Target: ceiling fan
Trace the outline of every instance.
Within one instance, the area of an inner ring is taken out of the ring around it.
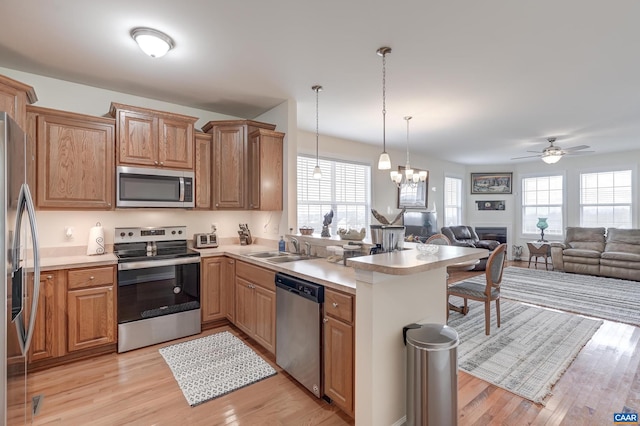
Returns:
[[[512,160],[528,158],[540,157],[545,163],[550,164],[556,163],[565,155],[572,155],[588,153],[592,153],[595,151],[583,151],[591,147],[584,145],[580,145],[563,149],[561,147],[554,145],[556,139],[554,136],[546,139],[550,145],[542,150],[542,152],[534,151],[526,151],[537,153],[536,155],[531,155],[511,158]]]

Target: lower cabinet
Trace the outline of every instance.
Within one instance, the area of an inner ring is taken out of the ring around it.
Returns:
[[[221,257],[202,258],[201,265],[201,311],[202,323],[217,320],[225,317],[225,301],[223,298],[223,291],[224,273],[226,258]]]
[[[223,270],[224,278],[222,287],[223,293],[223,297],[225,301],[225,315],[229,321],[234,322],[235,320],[235,286],[236,264],[236,260],[229,258],[225,258],[225,267]]]
[[[276,307],[275,288],[275,272],[238,260],[235,265],[236,272],[235,283],[235,323],[238,327],[255,340],[271,353],[275,354]]]
[[[60,335],[64,326],[64,313],[58,306],[64,306],[64,282],[59,271],[41,273],[40,278],[40,285],[38,307],[33,333],[28,354],[28,361],[30,362],[58,357],[64,355],[65,351],[64,342]],[[31,288],[28,294],[33,295],[33,283],[30,283]],[[29,301],[29,309],[31,305],[31,301]]]
[[[105,267],[71,270],[67,272],[67,350],[71,352],[95,347],[116,342],[116,310],[114,290],[116,280],[115,267],[110,266]]]
[[[324,334],[324,379],[325,395],[331,399],[333,403],[353,417],[354,413],[354,328],[354,301],[355,296],[325,288],[324,316],[323,320]]]

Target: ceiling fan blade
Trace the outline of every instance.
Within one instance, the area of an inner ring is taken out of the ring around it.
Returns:
[[[512,160],[522,159],[529,158],[535,158],[543,156],[540,154],[536,155],[524,156],[518,157],[514,157],[510,159]]]
[[[561,149],[566,152],[575,151],[586,149],[590,148],[590,146],[584,145],[579,145],[577,146],[566,148]]]
[[[593,153],[596,151],[572,151],[568,152],[564,152],[564,154],[569,155],[577,155],[584,154]]]

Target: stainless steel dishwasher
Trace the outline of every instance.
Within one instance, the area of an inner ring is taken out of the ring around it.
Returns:
[[[275,278],[276,290],[276,363],[317,397],[323,397],[322,362],[322,305],[324,301],[324,286],[281,273],[277,273]]]

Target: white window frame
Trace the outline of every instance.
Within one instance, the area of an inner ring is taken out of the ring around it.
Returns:
[[[346,228],[359,230],[364,227],[368,231],[371,219],[370,214],[372,202],[372,179],[371,172],[372,168],[371,164],[338,158],[320,157],[319,162],[322,173],[322,181],[316,181],[312,176],[313,168],[311,164],[315,165],[316,160],[315,156],[299,153],[296,158],[296,165],[297,181],[296,190],[301,185],[320,185],[320,182],[330,179],[330,187],[329,191],[331,195],[330,199],[315,200],[309,201],[301,201],[299,191],[297,191],[297,197],[296,220],[298,227],[305,226],[312,226],[317,234],[321,233],[322,227],[323,215],[333,210],[335,215],[329,228],[332,236],[337,235],[337,231],[339,227],[345,227],[340,224],[342,213],[344,209],[340,209],[340,206],[356,206],[357,209],[362,208],[363,212],[362,222],[355,223],[347,222]],[[336,192],[336,179],[335,167],[337,163],[342,163],[367,168],[364,178],[366,187],[364,195],[365,201],[348,203],[337,201]],[[320,206],[321,214],[311,220],[303,221],[311,223],[300,223],[300,215],[299,211],[301,206]],[[303,158],[310,163],[306,174],[306,183],[304,177],[298,169],[298,158]]]
[[[561,211],[561,218],[562,222],[559,228],[559,233],[548,232],[548,230],[545,230],[545,239],[563,239],[567,223],[567,180],[566,173],[562,172],[556,172],[552,173],[544,173],[526,174],[520,175],[520,195],[519,199],[520,209],[520,236],[524,239],[539,239],[541,235],[537,227],[535,232],[525,232],[525,215],[526,207],[560,207]],[[554,177],[558,176],[562,178],[562,204],[533,204],[529,205],[525,204],[525,191],[524,184],[527,179],[534,179]]]
[[[583,207],[588,204],[583,203],[583,188],[582,184],[583,180],[583,175],[593,174],[612,173],[625,171],[629,171],[631,174],[630,183],[631,181],[631,196],[630,203],[617,203],[607,204],[603,203],[589,204],[589,206],[612,206],[629,205],[631,210],[630,214],[631,223],[629,224],[629,228],[635,228],[637,225],[637,187],[636,183],[637,179],[637,166],[619,166],[612,168],[607,168],[587,169],[578,171],[578,189],[579,193],[578,204],[578,219],[581,226],[587,226],[592,227],[596,226],[611,227],[620,227],[619,225],[603,224],[593,224],[583,225]]]
[[[443,202],[444,206],[443,219],[443,226],[463,225],[464,219],[463,221],[464,214],[464,208],[463,210],[464,203],[463,198],[464,184],[464,180],[462,177],[453,175],[445,175],[444,188],[444,198]],[[454,179],[459,182],[458,191],[459,189],[458,200],[459,204],[449,204],[449,192],[448,179]],[[458,219],[457,223],[450,223],[448,219],[447,212],[448,209],[456,209],[457,213]]]

